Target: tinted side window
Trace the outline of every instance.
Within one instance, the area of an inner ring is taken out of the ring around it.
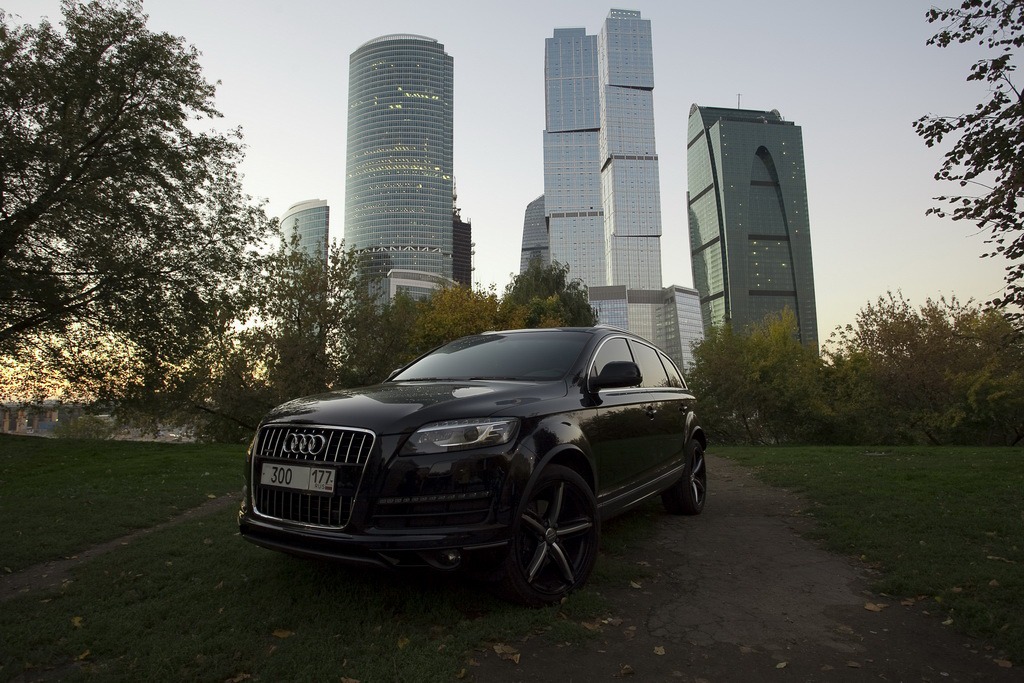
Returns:
[[[591,370],[591,376],[597,376],[608,362],[617,361],[633,361],[631,356],[625,339],[620,337],[611,339],[604,343],[596,355]]]
[[[662,354],[661,359],[664,367],[668,374],[669,382],[669,386],[676,388],[686,388],[685,383],[675,366],[669,359]]]
[[[642,387],[666,387],[670,385],[668,376],[662,364],[657,351],[651,347],[641,343],[632,342],[630,346],[643,377]]]

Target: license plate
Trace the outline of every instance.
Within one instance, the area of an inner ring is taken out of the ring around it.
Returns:
[[[261,473],[260,480],[262,484],[292,489],[322,493],[333,493],[335,469],[331,468],[314,468],[273,463],[263,463]]]

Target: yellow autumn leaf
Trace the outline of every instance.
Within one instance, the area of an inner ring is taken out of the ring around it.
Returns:
[[[272,634],[275,638],[285,639],[291,637],[295,633],[289,630],[281,629],[275,629]]]
[[[76,616],[71,618],[71,622],[74,628],[81,628],[83,623],[83,618],[80,616]]]
[[[401,650],[405,648],[410,643],[410,639],[403,636],[398,638],[397,645],[398,649]]]
[[[657,655],[662,656],[666,654],[665,648],[662,646],[656,646],[654,649],[654,654]]]
[[[83,661],[88,658],[91,654],[91,651],[87,649],[79,655],[78,654],[77,660],[79,661]]]

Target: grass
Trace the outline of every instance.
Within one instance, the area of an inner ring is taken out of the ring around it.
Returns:
[[[764,482],[798,491],[813,504],[809,512],[818,521],[813,535],[828,549],[858,558],[881,571],[873,589],[893,597],[934,600],[962,631],[987,639],[1008,652],[1014,661],[1024,661],[1024,450],[1017,448],[896,448],[866,451],[862,448],[734,448],[716,448],[714,452],[753,468]]]
[[[0,605],[0,679],[123,680],[309,680],[412,681],[457,679],[480,647],[493,642],[515,643],[536,633],[553,642],[578,642],[593,635],[579,623],[607,613],[600,587],[636,578],[636,567],[616,553],[651,532],[654,510],[649,507],[610,523],[604,528],[606,545],[590,585],[560,606],[530,610],[503,602],[478,584],[430,575],[397,575],[301,560],[250,545],[238,536],[234,508],[168,526],[79,565],[62,589],[15,598]],[[2,565],[25,566],[75,552],[96,543],[119,538],[126,530],[164,521],[168,516],[205,501],[210,493],[239,489],[242,453],[240,448],[0,438],[0,516],[5,539],[13,528],[48,538],[45,545],[16,542],[19,560],[8,559],[6,546]]]
[[[515,643],[533,633],[556,642],[577,642],[592,636],[580,623],[607,613],[601,589],[641,578],[629,552],[650,537],[661,510],[653,504],[603,526],[602,553],[590,585],[560,606],[537,610],[508,605],[477,584],[433,576],[389,575],[296,559],[254,547],[237,536],[234,508],[170,525],[80,565],[61,589],[5,601],[0,608],[0,679],[125,680],[313,680],[408,681],[457,679],[480,647],[493,642]],[[958,627],[988,639],[1016,661],[1024,660],[1024,461],[1021,449],[896,449],[877,454],[851,448],[716,448],[714,452],[754,468],[769,483],[795,489],[811,501],[817,536],[827,548],[863,559],[882,572],[875,589],[894,596],[928,596],[949,611]],[[63,441],[0,436],[0,567],[20,568],[75,553],[138,528],[152,527],[216,495],[240,490],[243,450],[238,447]]]
[[[244,448],[239,446],[64,440],[9,436],[0,436],[0,536],[3,540],[0,571],[16,571],[41,562],[66,557],[98,543],[117,538],[137,529],[148,528],[201,504],[213,496],[241,493]]]

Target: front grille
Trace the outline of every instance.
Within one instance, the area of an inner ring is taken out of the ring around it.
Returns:
[[[260,430],[254,450],[252,478],[253,500],[255,511],[262,516],[321,527],[342,528],[348,523],[354,498],[375,440],[373,432],[356,429],[300,425],[269,425]],[[334,470],[334,493],[308,492],[264,485],[259,480],[264,462],[326,466]]]

